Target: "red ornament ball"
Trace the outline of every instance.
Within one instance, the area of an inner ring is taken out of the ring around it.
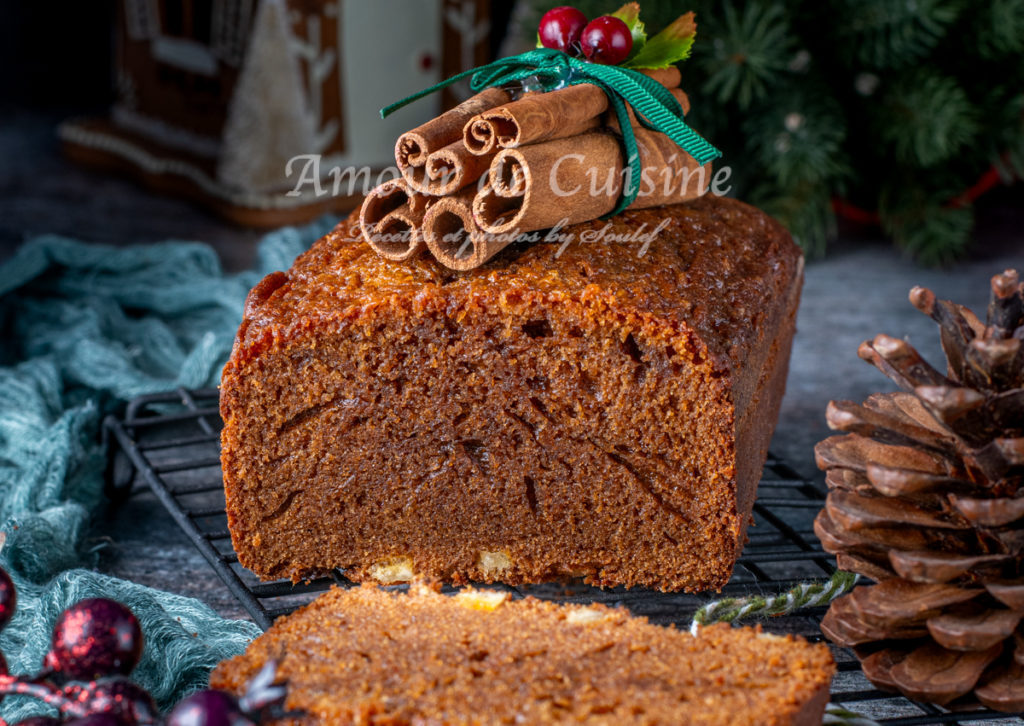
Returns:
[[[4,569],[0,568],[0,629],[4,628],[10,621],[14,615],[17,603],[17,599],[15,587],[9,575]]]
[[[581,41],[584,56],[591,62],[609,65],[617,65],[625,60],[631,51],[633,43],[631,32],[625,22],[615,16],[601,16],[588,23],[582,32]]]
[[[558,50],[578,56],[581,51],[580,41],[582,32],[587,23],[587,17],[579,10],[571,6],[560,6],[547,11],[541,19],[538,30],[540,41],[544,47]]]
[[[143,639],[139,622],[129,608],[118,602],[103,598],[94,598],[81,601],[63,612],[54,627],[51,649],[44,660],[44,666],[70,680],[88,681],[105,676],[129,674],[139,661],[143,647]]]
[[[100,714],[112,717],[121,726],[134,726],[138,724],[149,724],[157,722],[159,713],[151,696],[145,689],[126,678],[119,677],[103,678],[86,683],[74,682],[67,685],[62,689],[62,694],[67,698],[81,704],[90,715]]]
[[[180,702],[167,717],[166,726],[250,726],[254,723],[241,712],[238,702],[231,694],[217,690],[204,690],[195,693]]]

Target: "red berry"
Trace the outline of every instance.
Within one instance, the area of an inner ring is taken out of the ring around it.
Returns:
[[[591,62],[610,65],[616,65],[624,61],[631,51],[633,42],[629,27],[620,19],[613,16],[601,16],[588,23],[583,31],[581,38],[582,49],[585,56]]]
[[[130,609],[118,602],[103,598],[94,598],[81,601],[63,612],[54,627],[51,649],[44,661],[45,667],[70,680],[88,681],[104,676],[129,674],[138,662],[144,646],[140,625]]]
[[[547,11],[540,21],[539,30],[540,41],[543,46],[576,55],[580,53],[580,39],[582,31],[587,24],[587,18],[581,11],[571,6],[560,6]]]

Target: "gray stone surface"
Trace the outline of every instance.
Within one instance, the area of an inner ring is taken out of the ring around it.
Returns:
[[[208,604],[224,617],[252,619],[199,552],[186,538],[151,492],[140,484],[130,498],[112,507],[98,520],[93,529],[100,549],[100,569],[113,575],[159,589],[197,598]]]

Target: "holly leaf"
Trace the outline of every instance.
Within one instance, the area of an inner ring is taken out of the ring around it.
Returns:
[[[638,69],[663,69],[688,57],[691,51],[696,33],[695,13],[690,12],[681,16],[660,32],[648,40],[639,51],[629,57],[622,65],[627,68]]]
[[[638,2],[628,2],[610,15],[619,19],[625,23],[631,34],[633,43],[631,50],[626,62],[631,58],[638,54],[645,45],[647,40],[647,36],[644,24],[639,18],[640,6]]]

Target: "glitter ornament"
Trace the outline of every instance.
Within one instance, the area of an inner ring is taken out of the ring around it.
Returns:
[[[22,720],[16,726],[250,726],[264,721],[302,714],[284,714],[285,688],[275,682],[276,665],[271,662],[249,682],[241,699],[220,691],[202,691],[182,701],[166,720],[161,718],[150,694],[127,677],[140,659],[143,649],[143,637],[138,620],[128,607],[113,600],[94,598],[81,601],[63,612],[54,626],[51,650],[44,659],[44,671],[34,676],[9,675],[5,659],[0,653],[0,701],[9,694],[35,699],[60,712],[60,717],[37,716]],[[0,567],[0,630],[10,621],[15,610],[16,592],[9,575]],[[9,726],[1,717],[0,726]]]
[[[137,619],[127,607],[115,601],[103,598],[94,598],[81,601],[66,610],[58,619],[53,632],[52,647],[43,666],[69,679],[86,680],[112,675],[128,675],[134,668],[142,654],[142,632]]]
[[[67,685],[61,691],[65,697],[82,705],[88,714],[103,714],[111,716],[124,726],[139,724],[156,723],[158,719],[158,711],[149,693],[129,679],[122,677],[100,679],[84,683],[74,682]]]
[[[252,726],[253,722],[243,714],[236,699],[226,692],[215,690],[204,690],[193,694],[179,703],[167,717],[167,726]]]

